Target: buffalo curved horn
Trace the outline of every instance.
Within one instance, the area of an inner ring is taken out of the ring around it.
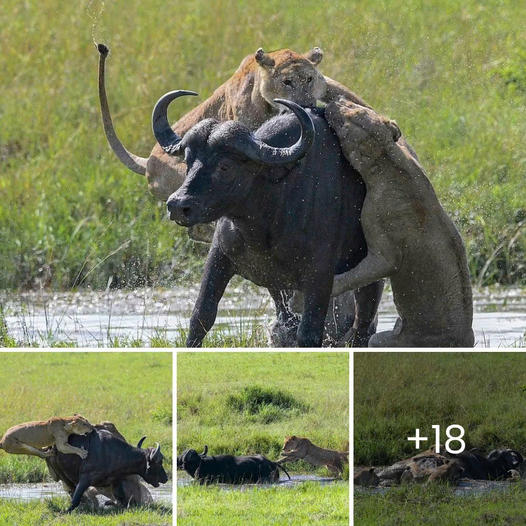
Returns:
[[[143,436],[139,441],[137,445],[137,448],[141,448],[143,443],[146,438],[146,436]]]
[[[200,454],[201,457],[205,457],[207,454],[208,450],[208,446],[206,444],[204,447],[203,453]]]
[[[172,101],[179,97],[187,95],[197,96],[197,92],[182,90],[176,90],[167,93],[159,99],[154,108],[152,115],[152,127],[154,135],[156,139],[165,152],[171,155],[177,155],[179,152],[179,145],[181,138],[174,132],[169,123],[167,116],[167,108]]]
[[[150,456],[151,459],[155,458],[155,456],[159,453],[160,449],[160,444],[156,442],[155,444],[156,444],[155,448],[151,451]]]
[[[274,99],[274,102],[284,105],[294,113],[300,122],[301,130],[300,137],[296,143],[291,146],[282,148],[269,146],[269,145],[258,139],[251,134],[231,144],[232,148],[245,155],[252,160],[260,163],[272,165],[289,163],[294,162],[302,158],[308,151],[313,144],[315,133],[314,125],[310,116],[302,107],[291,101],[283,99]]]

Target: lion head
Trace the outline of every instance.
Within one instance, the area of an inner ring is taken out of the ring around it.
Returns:
[[[78,414],[76,414],[65,424],[64,429],[68,432],[74,434],[80,435],[84,435],[90,433],[93,429],[93,427],[86,418]]]
[[[278,107],[272,100],[279,98],[290,100],[304,107],[312,107],[316,105],[316,101],[323,97],[327,88],[324,76],[318,71],[317,66],[323,58],[323,53],[320,48],[316,47],[303,55],[287,49],[266,53],[260,47],[255,54],[255,60],[259,67],[260,80],[259,89],[260,93],[265,100],[274,107]]]

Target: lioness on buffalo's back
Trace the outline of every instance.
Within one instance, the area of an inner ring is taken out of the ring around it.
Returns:
[[[54,417],[44,421],[33,421],[16,425],[7,430],[0,441],[0,448],[9,453],[36,456],[45,459],[53,453],[49,448],[56,445],[57,450],[66,454],[75,454],[85,459],[88,453],[85,449],[75,447],[68,443],[68,439],[71,434],[84,435],[92,431],[93,427],[82,415],[76,414],[72,417]]]
[[[323,57],[323,51],[316,47],[303,55],[287,49],[266,53],[261,49],[244,58],[236,71],[226,82],[216,89],[210,97],[178,120],[171,128],[181,137],[193,126],[203,119],[212,118],[219,120],[237,120],[245,124],[249,129],[254,130],[279,112],[279,107],[273,102],[275,98],[284,98],[306,107],[314,107],[317,100],[328,101],[343,97],[363,105],[367,105],[361,98],[336,81],[322,75],[317,68]],[[148,158],[143,158],[129,152],[119,140],[113,127],[105,89],[105,60],[109,50],[104,44],[99,44],[100,59],[99,64],[99,96],[105,134],[110,145],[117,157],[131,170],[142,175],[146,175],[151,193],[157,198],[164,201],[182,185],[187,170],[185,163],[166,154],[157,143]]]

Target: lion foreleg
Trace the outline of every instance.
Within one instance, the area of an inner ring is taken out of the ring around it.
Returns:
[[[57,450],[63,453],[68,454],[75,454],[79,456],[83,459],[87,458],[88,452],[83,448],[78,448],[69,444],[67,441],[68,435],[64,434],[59,434],[55,436],[55,442]]]

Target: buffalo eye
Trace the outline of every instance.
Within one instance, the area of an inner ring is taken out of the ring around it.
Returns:
[[[314,79],[310,76],[309,77],[308,76],[306,80],[307,82],[308,83],[309,83]]]
[[[291,86],[292,85],[292,81],[289,79],[285,79],[284,81],[283,79],[283,84],[287,86]]]

